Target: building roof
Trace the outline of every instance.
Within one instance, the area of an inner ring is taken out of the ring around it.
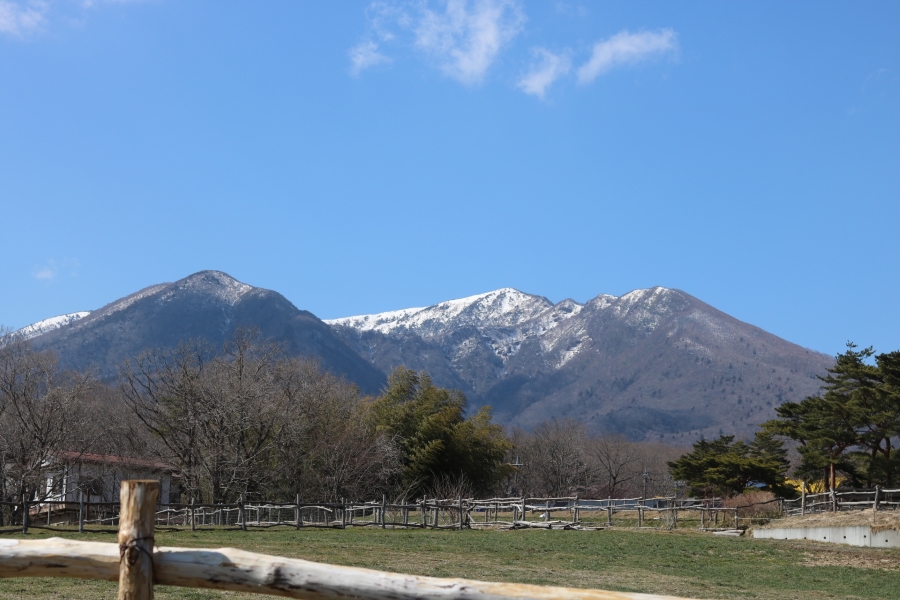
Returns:
[[[174,471],[176,468],[171,465],[161,462],[139,458],[113,455],[94,453],[64,452],[58,452],[55,456],[59,459],[66,462],[86,462],[98,464],[117,465],[132,467],[139,467],[149,469],[165,471]]]

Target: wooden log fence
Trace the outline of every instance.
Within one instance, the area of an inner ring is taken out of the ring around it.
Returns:
[[[884,489],[879,486],[870,490],[860,490],[830,491],[818,493],[807,493],[804,486],[800,499],[784,500],[784,513],[789,516],[823,512],[872,509],[877,510],[890,509],[900,509],[900,489]]]
[[[438,499],[425,497],[414,500],[389,501],[385,498],[364,502],[342,499],[338,502],[304,502],[298,497],[295,502],[255,502],[242,500],[232,504],[171,503],[158,505],[155,514],[155,526],[164,528],[217,529],[251,529],[281,527],[307,527],[340,528],[355,527],[461,529],[489,527],[517,528],[542,523],[562,527],[606,527],[671,528],[693,526],[705,530],[736,528],[769,516],[754,516],[754,509],[785,516],[837,510],[900,510],[900,489],[879,489],[808,494],[804,492],[797,500],[776,499],[746,506],[724,507],[721,499],[631,498],[585,499],[577,496],[549,498],[515,497]],[[50,500],[11,502],[0,502],[0,531],[27,531],[31,528],[86,531],[111,529],[119,526],[119,503],[91,501],[83,496],[78,502]]]
[[[210,550],[156,547],[154,541],[155,512],[159,483],[155,481],[122,481],[118,544],[73,541],[56,538],[38,541],[0,539],[0,577],[59,577],[119,581],[118,600],[152,600],[154,585],[164,585],[255,593],[310,600],[353,598],[368,600],[457,599],[469,600],[515,598],[550,600],[566,598],[586,600],[678,600],[671,597],[581,589],[436,578],[382,572],[366,569],[337,566],[246,552],[229,548]],[[380,517],[383,523],[388,504],[382,499]]]

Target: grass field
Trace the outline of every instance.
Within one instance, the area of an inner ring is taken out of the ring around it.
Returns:
[[[414,574],[666,594],[697,598],[836,598],[900,598],[900,551],[849,547],[811,542],[721,538],[685,530],[672,532],[616,530],[590,531],[517,531],[475,530],[459,531],[355,529],[325,530],[308,528],[301,531],[278,529],[244,532],[237,531],[157,532],[157,545],[212,548],[231,547],[289,557]],[[0,599],[104,599],[116,596],[114,583],[59,579],[0,579]],[[157,586],[155,595],[161,599],[259,599],[265,596],[224,593]],[[68,534],[61,534],[63,538],[115,542],[114,533]],[[36,540],[58,534],[34,530],[32,534],[4,534]]]

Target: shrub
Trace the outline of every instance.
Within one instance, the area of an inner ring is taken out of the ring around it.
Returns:
[[[772,492],[760,490],[749,490],[741,494],[725,499],[722,504],[725,508],[737,508],[739,518],[765,519],[778,518],[782,516],[781,506],[779,502],[771,502],[777,498]]]

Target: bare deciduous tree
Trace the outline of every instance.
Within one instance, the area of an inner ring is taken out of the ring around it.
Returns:
[[[604,435],[592,439],[588,442],[587,451],[596,480],[594,488],[595,496],[618,498],[626,484],[630,483],[637,478],[642,456],[638,445],[621,435]]]
[[[392,438],[369,430],[366,426],[366,412],[370,403],[360,400],[357,387],[320,370],[316,362],[300,358],[285,362],[284,391],[291,398],[292,416],[281,446],[281,461],[285,468],[280,487],[283,495],[300,493],[303,497],[330,500],[372,497],[395,490],[402,465],[398,446]]]
[[[239,496],[289,499],[299,492],[320,500],[379,490],[388,485],[396,469],[395,448],[390,441],[365,430],[358,388],[320,370],[314,361],[282,357],[279,347],[260,341],[258,332],[239,330],[217,355],[201,343],[184,344],[174,351],[152,351],[124,364],[120,372],[120,388],[128,406],[160,443],[154,448],[159,457],[172,463],[182,472],[184,492],[191,498],[216,502],[235,501]]]
[[[191,498],[199,498],[204,450],[202,442],[202,430],[208,423],[208,399],[204,397],[201,379],[204,375],[211,352],[208,346],[198,343],[184,343],[172,351],[147,351],[121,365],[119,376],[120,388],[124,401],[159,443],[147,449],[177,467],[181,475],[183,491]]]
[[[590,435],[581,424],[569,420],[553,421],[541,423],[531,433],[516,429],[512,434],[514,447],[509,459],[518,458],[521,465],[515,476],[515,485],[510,482],[516,493],[550,496],[572,495],[578,493],[591,497],[635,498],[645,494],[649,497],[671,495],[676,491],[666,463],[684,453],[681,449],[658,443],[632,441],[621,436],[606,434],[598,436]]]
[[[576,493],[591,481],[591,474],[586,455],[587,435],[585,428],[577,422],[570,420],[551,420],[538,425],[529,435],[516,431],[512,437],[520,458],[524,464],[519,474],[520,487],[528,493],[543,496],[564,496]]]
[[[96,418],[95,395],[99,386],[90,374],[61,370],[52,352],[34,352],[27,340],[13,333],[0,330],[0,471],[0,490],[5,501],[16,501],[46,498],[53,489],[48,489],[48,475],[58,468],[60,455],[84,453],[103,433],[102,422]]]

